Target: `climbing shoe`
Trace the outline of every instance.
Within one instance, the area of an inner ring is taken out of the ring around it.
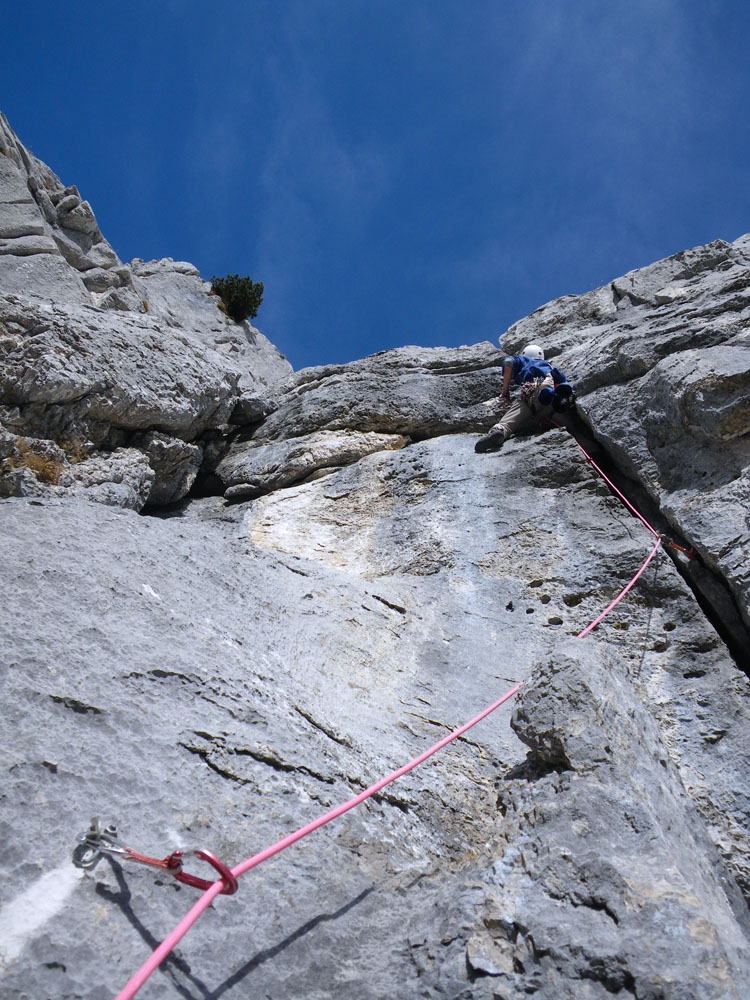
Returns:
[[[475,445],[475,452],[480,453],[499,451],[503,446],[505,439],[505,434],[501,429],[490,433],[480,438]]]

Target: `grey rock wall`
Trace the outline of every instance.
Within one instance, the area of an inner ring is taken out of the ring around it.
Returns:
[[[666,557],[600,634],[580,641],[572,637],[594,616],[625,569],[635,569],[649,542],[586,469],[570,441],[556,443],[567,490],[552,475],[529,484],[527,468],[546,469],[549,440],[508,444],[502,474],[459,434],[372,456],[318,481],[274,493],[246,509],[195,501],[183,516],[160,520],[67,499],[36,506],[19,497],[1,506],[7,572],[14,585],[2,617],[10,659],[5,700],[14,737],[5,814],[24,816],[24,829],[7,826],[9,898],[66,864],[72,840],[94,812],[117,822],[127,841],[158,856],[174,846],[207,845],[234,863],[364,787],[467,719],[516,680],[536,676],[516,726],[541,760],[535,765],[509,728],[510,706],[390,789],[386,796],[252,874],[236,897],[220,902],[149,995],[268,992],[283,995],[494,995],[535,986],[545,996],[606,996],[607,983],[633,981],[658,996],[659,948],[671,949],[669,977],[690,971],[695,996],[721,996],[701,972],[706,962],[722,969],[719,983],[741,983],[747,971],[738,883],[747,881],[747,685]],[[71,886],[60,916],[46,919],[4,971],[7,994],[27,988],[32,966],[54,965],[55,988],[73,995],[110,995],[194,897],[144,869],[103,865]],[[119,959],[104,966],[88,950],[82,927],[95,927],[97,945]],[[531,858],[557,855],[562,837],[574,854],[537,869]],[[623,889],[624,844],[639,860]],[[690,927],[706,942],[698,967]],[[334,524],[326,501],[345,504]],[[377,532],[375,509],[391,518]],[[28,839],[42,857],[29,865]],[[575,797],[557,783],[575,779]],[[38,724],[19,740],[30,715]],[[542,547],[523,545],[537,531]],[[654,939],[657,954],[638,952]]]
[[[98,474],[112,462],[108,456],[118,448],[141,450],[152,471],[148,490],[139,471],[122,473],[122,463],[114,463],[113,489],[98,490],[98,500],[140,509],[146,504],[161,505],[183,499],[195,481],[202,459],[202,438],[225,426],[244,395],[262,393],[286,378],[292,369],[266,338],[248,323],[236,324],[224,315],[193,265],[168,259],[124,265],[101,234],[90,206],[21,145],[5,118],[0,115],[0,426],[15,437],[14,448],[0,464],[0,495],[56,496],[90,477],[77,463],[94,460]],[[49,465],[41,477],[24,456],[52,446],[58,447],[58,470]],[[153,445],[153,434],[171,439],[168,463]]]
[[[103,308],[128,308],[136,305],[137,295],[130,270],[124,266],[102,235],[89,203],[83,200],[75,186],[65,186],[56,175],[21,144],[4,115],[0,114],[0,272],[4,291],[33,295],[53,300],[59,297],[76,305],[89,303],[93,294]]]
[[[697,549],[696,557],[664,547],[623,600],[586,638],[577,637],[641,567],[654,539],[588,465],[571,435],[554,429],[509,441],[500,454],[475,454],[475,437],[496,419],[501,352],[487,343],[455,349],[401,348],[352,363],[293,372],[258,332],[226,321],[189,263],[133,261],[127,272],[150,308],[103,308],[95,296],[121,291],[63,261],[66,278],[50,293],[51,270],[20,291],[0,268],[0,637],[4,651],[2,751],[0,997],[106,998],[117,992],[198,895],[161,872],[114,858],[85,873],[70,863],[77,836],[94,816],[116,824],[124,841],[151,856],[203,846],[233,865],[358,792],[422,751],[522,680],[520,694],[439,754],[343,817],[241,878],[238,895],[218,898],[140,995],[147,997],[402,998],[743,1000],[750,977],[750,683],[741,666],[747,643],[747,238],[684,252],[587,294],[550,303],[506,332],[505,350],[541,340],[579,387],[579,437],[658,527]],[[31,212],[29,177],[48,175],[18,144],[0,222]],[[53,239],[59,205],[70,232],[92,232],[87,210],[61,198],[42,231],[3,239]]]
[[[660,749],[661,739],[637,689],[607,651],[582,656],[577,644],[559,646],[554,656],[540,663],[529,685],[522,691],[511,724],[531,752],[532,766],[508,782],[506,796],[509,848],[494,873],[498,883],[474,946],[474,955],[495,957],[496,968],[488,970],[513,994],[535,981],[537,995],[550,998],[571,993],[570,980],[581,982],[579,995],[603,997],[620,992],[638,997],[733,996],[749,960],[746,902],[716,876],[717,861],[702,827],[686,803],[680,773]],[[668,934],[653,933],[657,924],[669,929]]]
[[[673,529],[697,548],[704,564],[728,584],[745,628],[749,625],[750,518],[747,502],[750,460],[750,236],[744,236],[730,244],[719,240],[641,269],[581,297],[571,296],[549,303],[511,327],[502,340],[507,349],[518,349],[531,340],[541,340],[563,361],[582,398],[581,409],[620,468],[645,488]]]

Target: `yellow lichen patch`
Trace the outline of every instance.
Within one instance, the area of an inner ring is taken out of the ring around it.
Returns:
[[[626,904],[632,909],[640,909],[647,903],[669,897],[673,897],[686,905],[698,907],[702,904],[697,897],[685,889],[684,884],[677,880],[679,876],[675,875],[675,882],[669,882],[663,879],[646,882],[637,882],[631,879],[625,880],[631,891],[626,894]]]
[[[699,917],[691,921],[688,926],[689,931],[693,939],[703,944],[714,946],[716,943],[716,929],[708,920]]]

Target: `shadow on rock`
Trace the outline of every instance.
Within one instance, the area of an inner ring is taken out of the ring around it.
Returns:
[[[246,977],[262,964],[275,958],[291,945],[304,937],[322,923],[336,921],[345,915],[374,891],[372,886],[363,891],[356,897],[333,913],[321,914],[306,922],[277,944],[269,948],[263,949],[254,956],[212,992],[206,995],[206,1000],[216,1000],[243,981]]]
[[[111,858],[106,858],[118,883],[119,891],[112,891],[100,882],[96,886],[97,895],[118,906],[128,921],[135,929],[151,950],[155,950],[162,942],[139,920],[131,905],[132,894],[127,885],[121,866]],[[183,959],[172,953],[165,958],[159,970],[170,979],[177,992],[187,1000],[196,1000],[197,996],[205,1000],[209,995],[208,988],[196,977],[192,975],[189,964]],[[181,982],[182,977],[186,978],[189,982]],[[200,991],[196,996],[194,989]]]

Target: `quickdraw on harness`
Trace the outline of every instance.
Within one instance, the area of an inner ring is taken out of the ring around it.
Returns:
[[[116,827],[112,824],[103,827],[97,818],[93,818],[89,829],[79,836],[77,845],[73,853],[73,862],[77,867],[89,870],[93,869],[105,855],[116,855],[128,860],[160,868],[170,873],[179,882],[204,890],[210,888],[216,880],[205,879],[187,873],[182,870],[183,857],[185,853],[193,855],[209,863],[218,872],[223,885],[220,892],[229,895],[234,894],[238,888],[237,880],[228,867],[209,850],[199,849],[186,852],[177,849],[162,859],[154,858],[141,853],[121,843],[118,838]]]
[[[531,405],[532,400],[537,391],[546,379],[544,378],[538,378],[523,383],[520,388],[520,395],[521,399]]]
[[[564,381],[557,382],[552,385],[545,385],[549,376],[524,382],[520,388],[520,397],[529,407],[534,415],[538,413],[536,402],[543,406],[551,406],[557,412],[567,412],[575,406],[575,396],[571,385]]]

